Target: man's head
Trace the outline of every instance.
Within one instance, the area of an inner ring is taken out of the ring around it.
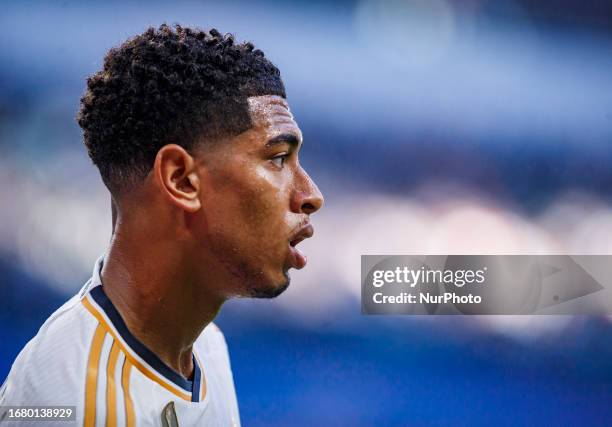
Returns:
[[[309,215],[322,207],[322,195],[299,164],[297,155],[303,139],[285,100],[285,93],[278,69],[249,43],[236,44],[231,36],[224,36],[215,30],[208,32],[164,25],[156,30],[152,28],[108,52],[102,70],[88,79],[88,89],[82,100],[78,121],[84,132],[84,142],[117,206],[119,216],[136,227],[147,228],[146,233],[172,240],[181,254],[180,260],[196,281],[214,276],[224,283],[224,295],[275,296],[288,285],[287,270],[291,267],[301,268],[306,261],[293,246],[313,231],[308,225]]]

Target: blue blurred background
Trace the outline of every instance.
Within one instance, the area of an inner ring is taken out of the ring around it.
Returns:
[[[281,69],[292,108],[306,138],[301,160],[326,195],[326,207],[314,217],[317,237],[303,244],[310,260],[307,269],[294,273],[291,288],[275,301],[230,301],[217,319],[229,344],[243,426],[544,425],[612,425],[612,331],[609,317],[535,316],[443,317],[364,316],[360,315],[360,254],[458,253],[505,254],[612,254],[612,3],[602,0],[374,0],[328,2],[313,0],[292,2],[76,2],[6,2],[2,4],[0,54],[0,382],[7,375],[14,358],[47,316],[83,284],[110,237],[110,200],[82,145],[80,131],[74,119],[87,76],[100,68],[106,51],[126,38],[163,22],[217,29],[254,42]]]

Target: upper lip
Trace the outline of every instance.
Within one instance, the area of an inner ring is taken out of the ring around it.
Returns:
[[[294,232],[290,238],[290,243],[289,241],[290,246],[294,247],[304,239],[312,237],[314,233],[314,229],[312,225],[307,221],[304,225],[298,226],[297,231]]]

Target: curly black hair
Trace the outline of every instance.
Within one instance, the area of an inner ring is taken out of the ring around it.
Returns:
[[[249,42],[237,44],[231,34],[222,35],[215,28],[207,32],[199,29],[162,24],[158,29],[150,27],[145,32],[130,39],[107,53],[102,70],[87,78],[87,92],[82,98],[77,120],[83,130],[84,143],[93,162],[99,168],[103,181],[112,193],[119,192],[143,180],[150,170],[159,149],[166,144],[175,143],[190,151],[196,143],[239,134],[253,126],[248,111],[247,97],[271,94],[286,97],[279,70],[257,49]]]

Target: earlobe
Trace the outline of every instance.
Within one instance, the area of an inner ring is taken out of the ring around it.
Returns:
[[[170,144],[163,147],[158,151],[154,164],[155,182],[167,200],[176,206],[190,213],[194,213],[201,208],[200,195],[200,182],[196,167],[196,163],[192,155],[188,153],[185,149],[175,144]]]

